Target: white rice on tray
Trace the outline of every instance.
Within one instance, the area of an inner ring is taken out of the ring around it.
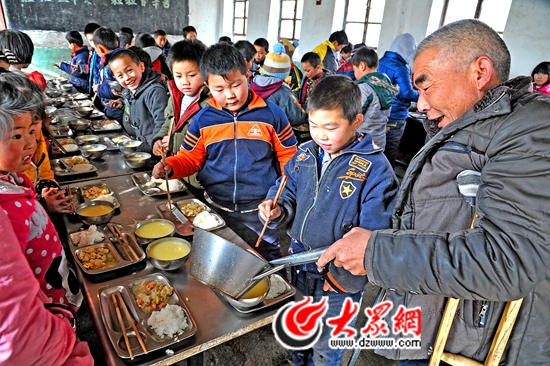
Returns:
[[[149,326],[153,328],[159,337],[163,338],[166,336],[170,338],[183,333],[188,326],[188,322],[182,307],[168,304],[162,310],[152,312],[150,317],[147,322]]]

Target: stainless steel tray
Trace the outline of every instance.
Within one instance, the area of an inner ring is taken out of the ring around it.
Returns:
[[[122,234],[126,239],[131,247],[138,257],[138,260],[128,255],[116,240],[111,241],[107,235],[106,237],[106,241],[98,244],[94,244],[86,246],[78,247],[73,244],[70,248],[76,263],[78,264],[82,271],[92,279],[97,280],[99,279],[104,280],[110,277],[114,278],[119,274],[121,269],[127,268],[130,270],[134,268],[134,265],[145,260],[146,255],[141,246],[137,244],[133,236],[123,232]],[[108,248],[113,257],[106,265],[96,269],[85,268],[82,261],[78,257],[79,253],[87,249],[94,249],[97,248]]]
[[[184,224],[177,220],[170,210],[168,210],[167,203],[163,202],[155,207],[161,218],[163,218],[171,221],[175,224],[177,233],[182,236],[188,236],[193,235],[193,230],[195,227],[192,223],[195,216],[189,216],[184,214],[189,221]],[[208,231],[216,230],[225,226],[226,224],[222,217],[215,212],[208,206],[199,200],[195,198],[185,198],[187,199],[174,200],[173,203],[179,208],[184,205],[193,202],[201,205],[206,207],[206,211],[215,216],[220,225],[218,225],[209,229],[202,229]]]
[[[87,161],[87,166],[89,169],[84,171],[74,170],[74,167],[67,163],[67,160],[72,158],[66,158],[55,159],[50,161],[52,169],[55,175],[61,177],[71,176],[75,176],[87,174],[97,171],[97,169],[94,165],[90,164],[89,160],[85,158],[80,155],[77,155],[73,157],[79,157]]]
[[[274,305],[282,302],[292,297],[296,293],[296,289],[283,279],[279,274],[276,273],[270,276],[271,282],[276,281],[284,286],[286,290],[281,295],[273,296],[274,289],[273,284],[263,302],[253,307],[247,308],[241,308],[234,305],[233,303],[227,302],[232,307],[239,312],[245,314],[261,310]],[[224,298],[228,296],[221,292],[217,292]]]
[[[103,118],[105,117],[105,114],[102,112],[96,109],[94,109],[90,116],[88,118],[93,120]]]
[[[118,356],[127,360],[130,356],[125,343],[120,326],[111,297],[116,291],[120,291],[124,302],[148,351],[152,352],[182,341],[194,335],[197,331],[197,325],[185,303],[175,289],[167,304],[177,305],[182,308],[186,317],[188,323],[182,334],[176,336],[171,338],[160,338],[152,328],[147,323],[151,313],[144,312],[137,305],[134,290],[142,281],[159,281],[164,285],[172,286],[166,277],[160,274],[152,274],[130,281],[121,281],[120,284],[103,288],[99,290],[99,296],[102,320],[110,340]],[[144,354],[130,325],[125,321],[124,323],[134,356],[139,356]]]
[[[87,99],[84,99],[80,100],[69,101],[65,104],[70,108],[87,107],[91,107],[92,105],[92,104],[91,100]]]
[[[85,193],[88,190],[95,187],[108,190],[110,193],[101,196],[110,196],[114,198],[114,202],[113,203],[116,209],[120,208],[120,204],[118,199],[115,193],[107,184],[103,183],[98,183],[96,184],[89,184],[78,187],[71,187],[72,193],[75,197],[75,204],[78,205],[91,201],[96,200],[100,200],[99,197],[95,199],[88,198]]]
[[[122,130],[122,126],[115,120],[109,120],[99,119],[101,120],[97,120],[91,121],[90,127],[92,131],[97,132],[109,132],[118,131]],[[111,124],[109,123],[113,123],[117,125],[117,128],[110,129],[106,129],[103,127],[107,124]],[[92,115],[88,118],[95,118],[92,113]]]
[[[140,189],[142,193],[148,196],[154,196],[165,195],[168,193],[158,188],[162,182],[158,182],[155,180],[153,180],[150,174],[145,172],[132,174],[132,180],[136,186]],[[173,194],[185,191],[187,188],[185,184],[181,179],[176,179],[181,183],[181,188],[176,190],[171,190],[170,193]]]
[[[70,93],[63,96],[69,100],[71,99],[76,100],[80,100],[89,99],[89,95],[84,93],[76,92],[78,93]]]
[[[119,149],[118,145],[113,142],[109,137],[103,136],[104,137],[100,137],[98,143],[107,146],[107,150],[110,151],[118,151]]]
[[[80,149],[79,146],[76,150],[72,151],[68,151],[64,154],[56,145],[52,143],[51,145],[51,149],[52,155],[59,156],[65,156],[76,155],[80,153]],[[62,144],[62,145],[69,144],[73,144],[77,146],[76,141],[72,138],[56,138],[58,142]]]
[[[69,126],[65,123],[60,123],[60,124],[49,126],[50,130],[54,137],[58,138],[59,137],[68,137],[73,136],[73,132]]]

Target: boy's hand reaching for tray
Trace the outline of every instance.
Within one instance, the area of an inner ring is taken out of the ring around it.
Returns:
[[[157,179],[161,178],[162,179],[166,179],[172,171],[172,167],[168,164],[164,165],[162,161],[161,161],[154,166],[152,173],[153,177]]]
[[[265,221],[271,220],[275,219],[280,216],[282,212],[280,207],[281,206],[277,205],[273,208],[273,200],[267,200],[263,202],[258,206],[260,215],[260,217]]]

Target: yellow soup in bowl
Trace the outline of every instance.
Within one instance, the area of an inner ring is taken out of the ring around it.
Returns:
[[[168,240],[154,245],[150,248],[149,253],[150,257],[159,260],[167,261],[179,259],[184,257],[188,255],[190,251],[189,246],[181,242]]]
[[[250,299],[262,296],[267,292],[268,288],[268,282],[266,279],[262,279],[260,282],[253,287],[246,293],[242,296],[242,299]]]
[[[89,206],[82,209],[78,211],[78,214],[82,216],[91,217],[101,216],[109,213],[114,210],[112,209],[114,208],[104,205],[95,205],[93,206]]]
[[[160,238],[170,235],[174,229],[170,224],[163,222],[151,222],[137,228],[135,232],[140,237],[149,239]]]

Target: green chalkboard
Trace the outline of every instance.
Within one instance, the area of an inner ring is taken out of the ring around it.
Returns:
[[[2,0],[3,7],[8,28],[23,30],[49,30],[65,32],[71,30],[77,30],[82,31],[87,23],[94,22],[106,27],[110,27],[117,32],[122,27],[130,27],[135,32],[144,32],[151,33],[158,29],[162,29],[169,34],[181,34],[181,29],[188,24],[189,8],[189,0]]]

